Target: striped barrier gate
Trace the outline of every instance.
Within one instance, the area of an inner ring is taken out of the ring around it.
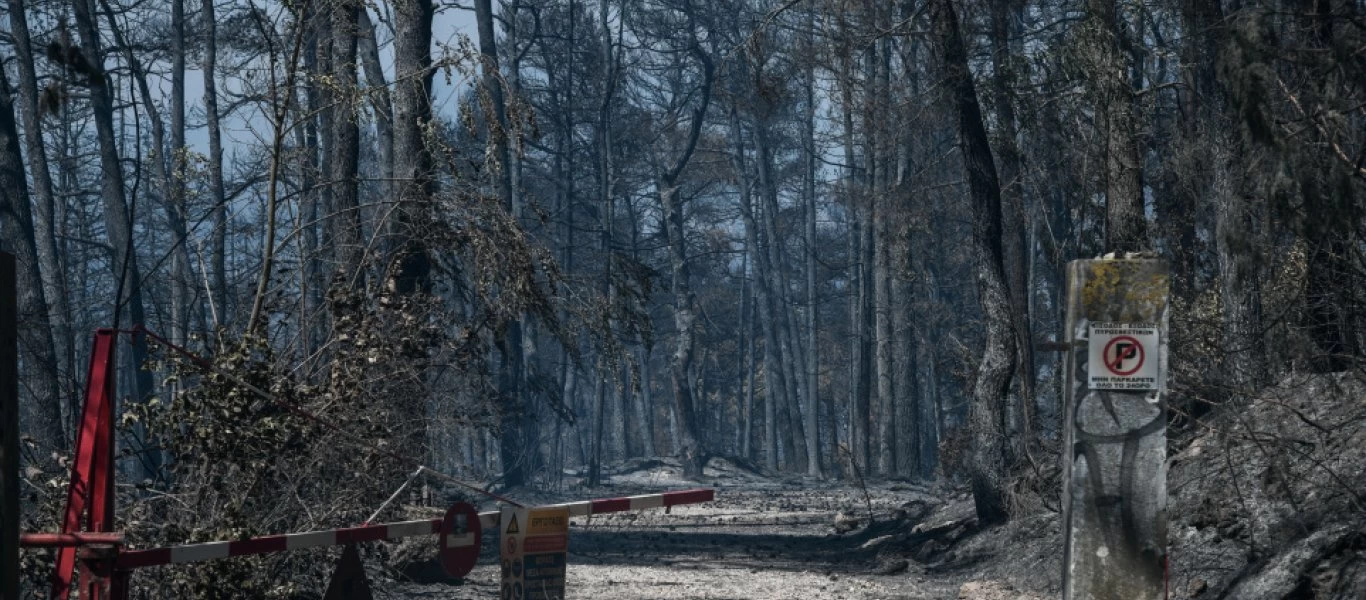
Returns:
[[[200,543],[141,550],[125,550],[119,553],[116,563],[117,569],[130,569],[205,561],[233,557],[256,555],[308,548],[397,539],[436,534],[440,530],[442,519],[437,518],[319,531],[267,536],[243,540]],[[715,490],[707,488],[644,495],[573,502],[549,505],[548,508],[568,508],[572,518],[599,514],[635,511],[709,502],[714,499]],[[500,517],[497,511],[479,513],[481,528],[496,531]]]
[[[115,343],[119,334],[147,335],[190,359],[206,371],[218,373],[257,395],[409,467],[417,462],[379,447],[356,435],[213,366],[209,362],[139,326],[131,330],[99,329],[95,333],[86,392],[61,531],[54,533],[21,533],[20,547],[53,548],[57,551],[51,598],[65,600],[73,587],[79,587],[82,600],[127,600],[129,576],[132,569],[329,546],[439,534],[446,549],[472,547],[477,537],[469,533],[450,535],[442,532],[444,519],[430,519],[262,537],[242,540],[188,544],[141,550],[125,550],[123,535],[114,531],[113,403]],[[571,517],[634,511],[713,501],[714,489],[694,489],[681,491],[555,504],[550,507],[567,509]],[[426,472],[496,500],[517,506],[521,504],[419,465],[408,481]],[[500,512],[478,513],[481,529],[497,530]],[[76,563],[81,562],[79,586],[73,585]]]

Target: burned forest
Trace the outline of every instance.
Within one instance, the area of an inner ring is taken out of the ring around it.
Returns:
[[[1344,600],[1366,598],[1366,3],[1354,0],[7,0],[0,29],[0,599],[555,599]]]

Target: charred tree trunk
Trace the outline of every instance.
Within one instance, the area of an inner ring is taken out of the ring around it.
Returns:
[[[892,146],[893,132],[871,126],[865,134],[868,139],[867,162],[869,187],[871,191],[873,251],[872,279],[875,362],[877,405],[876,465],[878,474],[889,476],[895,473],[896,395],[894,384],[891,251],[893,244],[892,225],[895,215],[892,209]],[[886,123],[891,117],[891,92],[890,87],[891,41],[884,38],[869,49],[872,86],[865,99],[866,123]],[[885,27],[891,26],[887,6],[879,9],[878,21]]]
[[[659,176],[657,185],[667,233],[672,295],[674,303],[675,346],[671,362],[671,382],[678,433],[677,440],[685,477],[700,477],[706,458],[698,429],[691,373],[696,350],[695,343],[697,311],[695,294],[691,291],[684,212],[679,187],[679,178],[691,159],[696,149],[710,104],[714,75],[714,64],[694,37],[690,53],[701,63],[702,79],[699,83],[699,101],[691,116],[688,136],[679,154]]]
[[[22,410],[29,431],[49,450],[60,451],[66,447],[61,408],[56,355],[53,348],[48,306],[40,272],[37,244],[29,202],[28,187],[23,166],[10,85],[6,75],[0,69],[0,249],[14,255],[17,292],[17,315],[19,323],[23,324],[18,333],[19,346],[25,356],[26,379],[31,381],[31,403]],[[38,455],[49,456],[50,451]]]
[[[750,460],[750,434],[752,405],[747,392],[747,381],[751,368],[752,324],[751,307],[752,286],[749,281],[749,247],[747,243],[742,252],[740,276],[740,308],[737,349],[739,361],[739,375],[736,388],[737,417],[734,423],[735,431],[735,448],[741,458]]]
[[[1011,3],[994,1],[991,5],[991,35],[993,72],[992,85],[999,128],[996,147],[1000,172],[1004,239],[1004,264],[1017,350],[1018,396],[1016,400],[1014,419],[1016,429],[1012,453],[1017,457],[1025,456],[1034,437],[1035,375],[1029,295],[1030,287],[1027,264],[1031,249],[1027,212],[1025,208],[1022,162],[1016,140],[1018,135],[1013,100],[1014,73],[1009,44]]]
[[[187,151],[185,137],[185,75],[186,67],[184,0],[172,0],[172,72],[172,90],[170,104],[169,160],[161,160],[169,165],[170,177],[168,195],[163,201],[167,207],[168,219],[176,246],[171,256],[172,288],[172,339],[181,345],[187,343],[194,283],[192,279],[187,224],[186,192],[185,179]],[[163,148],[158,147],[158,160],[162,159]]]
[[[1125,49],[1127,42],[1125,28],[1118,11],[1116,0],[1087,0],[1088,18],[1092,20],[1090,57],[1095,69],[1091,74],[1092,84],[1096,87],[1097,119],[1104,127],[1106,222],[1106,250],[1113,252],[1136,252],[1149,249],[1144,210],[1141,151],[1138,139],[1137,119],[1134,94],[1129,77],[1130,67]]]
[[[90,72],[79,82],[89,89],[89,100],[98,142],[101,182],[101,197],[108,240],[113,249],[112,272],[123,294],[115,294],[115,325],[120,325],[122,308],[127,308],[128,323],[145,324],[144,306],[141,287],[142,278],[132,239],[133,220],[125,196],[125,182],[114,124],[114,105],[108,77],[104,69],[99,32],[92,2],[78,1],[73,3],[73,14],[81,43],[81,54]],[[137,367],[134,383],[136,402],[152,397],[153,389],[152,374],[142,367],[147,357],[146,336],[135,336],[132,345],[132,361]]]
[[[201,21],[203,29],[204,45],[201,68],[204,82],[204,102],[208,147],[208,171],[213,230],[212,228],[209,267],[213,282],[211,300],[211,306],[217,315],[217,325],[225,325],[232,322],[233,307],[229,305],[229,297],[226,268],[226,236],[228,227],[227,202],[223,176],[222,159],[223,154],[216,77],[217,39],[215,5],[214,0],[201,0]]]
[[[805,301],[805,362],[802,366],[807,388],[805,424],[808,475],[822,477],[820,430],[819,357],[817,334],[818,299],[817,294],[817,214],[816,181],[817,171],[815,74],[813,61],[807,60],[804,72],[804,113],[802,117],[803,137],[803,166]],[[808,52],[814,52],[815,10],[807,10],[804,46]]]
[[[431,53],[432,22],[434,7],[431,0],[406,0],[392,5],[394,30],[393,147],[394,198],[397,202],[396,216],[389,225],[391,272],[384,274],[391,279],[386,284],[399,297],[425,298],[432,293],[432,261],[426,237],[437,187],[433,172],[432,153],[425,140],[432,121],[431,93],[433,72]],[[427,400],[420,392],[393,399],[393,411],[402,419],[417,422],[426,414]],[[400,450],[411,456],[423,456],[424,430],[417,428],[397,439]]]
[[[511,166],[511,153],[504,91],[499,71],[499,62],[493,24],[493,14],[490,0],[475,0],[479,47],[482,63],[482,85],[490,96],[493,114],[489,120],[489,136],[496,162],[496,188],[508,214],[514,214],[514,193]],[[515,318],[505,326],[499,346],[502,355],[500,385],[506,403],[503,414],[501,450],[503,467],[503,478],[506,485],[513,487],[522,485],[528,479],[525,468],[521,415],[524,402],[523,378],[524,360],[522,344],[522,322]]]
[[[19,84],[18,93],[18,106],[24,133],[24,149],[31,179],[34,209],[33,219],[38,267],[48,308],[47,320],[50,326],[55,360],[53,377],[57,378],[59,394],[53,400],[65,416],[73,413],[69,397],[74,397],[75,389],[62,392],[60,382],[60,364],[74,365],[75,360],[71,338],[71,312],[66,284],[66,277],[56,239],[56,200],[45,148],[32,41],[28,27],[24,1],[8,0],[10,29],[14,41]],[[54,438],[49,441],[57,448],[65,449],[65,438]]]
[[[768,342],[774,345],[777,372],[773,376],[782,378],[784,394],[778,406],[778,424],[787,434],[782,440],[784,457],[790,470],[806,470],[805,433],[800,409],[805,385],[798,377],[797,345],[793,333],[789,296],[789,281],[786,274],[786,254],[783,249],[784,241],[778,230],[779,211],[778,194],[773,152],[768,139],[768,125],[761,117],[755,124],[755,134],[758,180],[762,209],[759,214],[763,237],[760,247],[767,253],[766,277],[774,337]]]
[[[965,50],[952,0],[938,0],[933,8],[934,30],[942,60],[952,113],[958,117],[959,142],[967,177],[972,207],[973,231],[972,240],[977,288],[981,299],[986,329],[986,343],[974,383],[968,423],[973,445],[968,457],[969,477],[978,518],[982,524],[1002,523],[1010,518],[1010,506],[1007,499],[1000,419],[1015,363],[1015,337],[1011,323],[1009,300],[1003,272],[1002,225],[1002,205],[998,180]]]
[[[674,301],[675,348],[671,360],[671,386],[678,425],[678,443],[685,476],[696,477],[701,474],[705,459],[697,425],[696,406],[691,379],[692,364],[695,356],[696,298],[689,285],[689,266],[687,262],[683,212],[678,187],[673,177],[662,177],[659,184],[661,205],[664,209],[669,247],[672,286],[671,290]]]
[[[357,11],[358,22],[357,45],[358,58],[363,68],[366,85],[366,92],[372,105],[378,149],[378,158],[381,181],[380,188],[382,198],[389,199],[393,188],[394,173],[393,168],[394,135],[393,120],[393,106],[388,84],[381,65],[375,28],[369,17],[367,9],[362,8]]]
[[[323,150],[329,153],[327,181],[332,190],[330,205],[326,206],[325,222],[335,262],[335,281],[347,287],[359,286],[363,280],[361,264],[363,248],[359,201],[359,87],[357,57],[358,14],[364,9],[356,0],[341,0],[332,6],[324,17],[330,20],[331,77],[334,82],[331,107],[331,143]]]
[[[870,463],[869,440],[870,349],[867,332],[871,329],[868,286],[870,262],[866,257],[872,251],[869,237],[870,221],[866,199],[856,191],[864,178],[859,165],[855,142],[854,111],[854,58],[847,44],[840,48],[840,73],[839,84],[842,108],[842,140],[846,166],[844,176],[844,185],[849,214],[848,243],[849,260],[848,273],[849,282],[850,358],[848,401],[846,409],[848,414],[848,450],[856,467],[866,471]]]

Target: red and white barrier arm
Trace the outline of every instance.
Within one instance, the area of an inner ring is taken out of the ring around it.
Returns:
[[[141,550],[125,550],[118,555],[117,568],[126,569],[197,562],[232,557],[256,555],[308,548],[404,538],[438,533],[443,519],[437,518],[320,531],[268,536],[243,540],[200,543]],[[569,509],[571,517],[620,512],[627,512],[709,502],[714,499],[715,489],[694,489],[681,491],[555,504],[549,507]],[[482,529],[495,532],[499,524],[500,512],[492,511],[479,514]]]

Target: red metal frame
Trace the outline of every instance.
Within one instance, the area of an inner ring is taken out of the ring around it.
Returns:
[[[86,399],[76,440],[76,447],[61,533],[74,535],[83,532],[113,532],[114,518],[113,410],[115,383],[115,351],[118,331],[111,329],[98,329],[94,336],[87,380]],[[51,599],[65,600],[69,597],[77,558],[77,546],[64,545],[59,548],[52,583]],[[88,567],[81,569],[82,599],[110,598],[109,578],[93,572],[98,569]],[[100,556],[88,555],[87,559],[95,561],[103,560]]]
[[[77,563],[81,562],[81,600],[126,600],[129,592],[129,579],[132,568],[271,552],[321,545],[348,544],[440,532],[442,519],[415,521],[222,542],[207,543],[127,552],[123,550],[123,535],[114,532],[115,516],[114,414],[116,385],[115,362],[118,334],[147,335],[169,344],[139,326],[132,330],[99,329],[94,333],[84,405],[77,435],[66,506],[60,533],[22,533],[20,546],[58,549],[50,599],[65,600],[69,599]],[[710,488],[619,498],[599,499],[554,505],[568,509],[575,516],[658,508],[712,501],[715,493]],[[499,512],[478,514],[478,523],[496,529]],[[486,494],[510,504],[521,505],[492,494]],[[202,362],[181,348],[171,345],[174,349]],[[333,534],[324,542],[317,534]],[[298,409],[301,415],[326,423]]]
[[[55,548],[76,547],[88,545],[107,545],[122,546],[124,537],[121,533],[102,533],[80,532],[78,533],[25,533],[20,535],[20,546],[32,548]]]

